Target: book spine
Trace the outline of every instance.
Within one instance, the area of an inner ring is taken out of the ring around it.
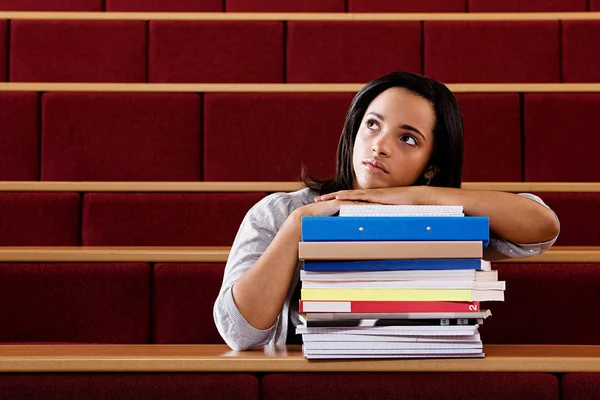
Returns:
[[[412,302],[404,301],[400,302],[396,301],[329,301],[325,302],[319,301],[312,301],[300,300],[300,312],[337,312],[360,313],[416,313],[439,312],[480,312],[480,302]]]
[[[304,265],[304,271],[391,271],[414,270],[481,270],[483,265],[482,260],[475,258],[455,258],[451,259],[402,259],[380,260],[337,261],[321,261],[305,260]]]
[[[482,322],[477,319],[467,318],[465,319],[359,319],[337,320],[310,320],[306,322],[306,327],[319,327],[364,326],[447,326],[470,325],[475,325]]]
[[[375,290],[369,289],[301,289],[301,299],[306,300],[333,301],[342,301],[346,300],[355,301],[472,301],[474,291],[465,289],[379,289]]]

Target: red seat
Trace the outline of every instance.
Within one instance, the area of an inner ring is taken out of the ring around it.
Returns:
[[[596,45],[600,40],[600,21],[562,21],[562,76],[564,82],[600,82],[600,72],[597,66],[600,61],[600,52]]]
[[[493,0],[468,0],[468,6],[469,12],[584,12],[588,10],[587,5],[587,0],[530,0],[526,1],[512,0],[505,0],[501,1]]]
[[[6,72],[7,58],[8,57],[7,52],[7,43],[8,25],[6,20],[0,20],[0,81],[3,81],[7,80]]]
[[[199,181],[201,176],[200,142],[201,98],[196,94],[88,93],[50,93],[43,96],[42,180],[84,181]]]
[[[565,400],[596,399],[600,398],[600,373],[570,373],[564,375],[561,379],[561,399]]]
[[[229,12],[332,12],[346,12],[346,0],[258,0],[226,0],[226,10]]]
[[[550,263],[540,264],[530,263],[524,264],[498,263],[491,266],[499,271],[499,279],[506,281],[505,302],[487,302],[481,306],[492,311],[492,316],[486,319],[480,329],[483,343],[492,344],[563,344],[600,345],[600,321],[590,316],[588,306],[600,303],[600,263],[592,264],[570,264]]]
[[[123,263],[115,264],[93,263],[61,264],[63,263],[13,264],[5,263],[0,265],[0,317],[3,326],[0,332],[0,342],[73,342],[96,343],[149,343],[150,309],[150,265],[141,263],[133,264]]]
[[[143,11],[148,12],[223,12],[223,0],[172,0],[168,1],[156,0],[106,0],[106,11],[123,12]]]
[[[92,246],[231,246],[240,224],[247,211],[265,195],[264,193],[194,193],[160,194],[94,193],[84,195],[82,225],[82,244]]]
[[[296,93],[214,94],[205,94],[204,161],[204,179],[208,181],[280,181],[299,180],[302,164],[306,165],[310,173],[321,179],[333,177],[335,170],[335,155],[346,112],[353,96],[351,93]]]
[[[540,373],[485,373],[473,372],[391,373],[376,372],[378,373],[328,373],[308,374],[304,373],[266,374],[261,380],[261,399],[266,400],[292,399],[291,392],[296,400],[313,400],[344,399],[357,400],[394,399],[444,399],[453,400],[476,399],[483,395],[487,399],[510,399],[529,400],[545,399],[559,400],[558,378],[552,374]]]
[[[38,180],[39,174],[39,93],[25,92],[0,92],[0,180]]]
[[[223,280],[224,264],[208,263],[199,264],[195,263],[173,264],[159,263],[154,266],[153,279],[153,317],[152,337],[154,343],[163,344],[211,344],[224,343],[214,324],[213,313],[213,306],[219,292]]]
[[[249,374],[223,373],[120,373],[95,373],[30,374],[8,373],[0,374],[0,390],[6,400],[26,400],[42,398],[46,400],[80,399],[93,400],[116,399],[177,400],[190,399],[259,400],[259,385],[257,377]]]
[[[590,11],[600,11],[600,0],[589,0],[589,7]]]
[[[463,181],[476,181],[483,182],[498,181],[502,182],[521,181],[522,177],[520,118],[520,100],[518,94],[466,94],[458,93],[456,95],[463,116],[465,135],[463,177]],[[502,168],[497,167],[502,164]]]
[[[559,27],[559,21],[468,21],[464,22],[424,22],[425,58],[424,72],[427,75],[447,83],[480,83],[484,82],[501,83],[517,83],[560,82]]]
[[[80,210],[80,195],[75,193],[54,193],[50,192],[36,193],[0,192],[0,243],[4,246],[79,246]]]
[[[283,83],[283,58],[284,51],[283,22],[275,21],[260,22],[254,21],[150,21],[149,26],[149,82],[156,82],[275,83]]]
[[[531,182],[541,181],[562,182],[595,182],[600,181],[600,169],[596,167],[597,151],[600,146],[600,137],[597,133],[598,129],[598,110],[600,106],[600,94],[555,94],[545,93],[543,94],[524,94],[525,180]]]
[[[103,0],[0,0],[0,10],[5,11],[92,11],[103,11]]]
[[[421,22],[369,22],[334,21],[320,22],[292,22],[287,24],[287,82],[294,83],[314,82],[319,83],[365,83],[380,76],[396,70],[402,70],[419,73],[422,71],[421,58]]]
[[[553,210],[559,218],[561,225],[561,231],[555,245],[572,246],[598,246],[600,235],[600,214],[598,211],[600,208],[600,193],[588,193],[574,192],[558,193],[537,193]]]
[[[409,1],[385,0],[372,1],[368,0],[348,0],[348,12],[367,12],[371,13],[394,12],[466,12],[466,0],[413,0]]]
[[[146,21],[71,21],[49,20],[12,20],[10,26],[10,81],[59,82],[146,82]]]

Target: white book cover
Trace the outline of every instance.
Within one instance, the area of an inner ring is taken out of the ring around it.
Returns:
[[[446,343],[424,342],[410,343],[412,342],[377,342],[371,341],[351,342],[347,341],[345,342],[305,342],[302,348],[306,351],[317,350],[341,350],[345,351],[350,350],[386,350],[390,351],[397,350],[401,351],[410,350],[432,350],[436,351],[440,350],[457,349],[471,349],[482,350],[482,343]]]
[[[341,205],[339,216],[464,216],[463,206],[420,205],[390,205],[370,204],[358,205]]]
[[[391,271],[361,271],[357,272],[335,271],[300,271],[300,279],[303,281],[311,281],[315,282],[326,281],[383,281],[432,280],[457,280],[494,281],[498,280],[498,270],[489,270],[491,267],[489,261],[482,261],[482,271],[468,270],[413,270]],[[488,267],[488,270],[483,269]]]
[[[311,320],[318,321],[338,320],[359,319],[463,319],[467,318],[480,319],[484,319],[492,315],[490,310],[482,310],[479,312],[437,312],[419,313],[316,313],[308,312],[310,313],[298,314],[301,321]]]
[[[308,327],[301,325],[296,328],[296,334],[324,333],[337,334],[353,334],[358,335],[362,334],[371,335],[394,335],[417,336],[452,336],[473,335],[478,333],[478,325],[434,326],[388,326],[366,327]]]
[[[449,358],[484,358],[486,353],[472,354],[442,354],[426,355],[428,354],[416,355],[407,354],[399,355],[388,355],[390,354],[374,355],[369,353],[367,354],[362,354],[346,355],[348,354],[339,355],[305,354],[306,358],[310,360],[329,359],[416,359]]]
[[[391,281],[347,282],[339,282],[329,281],[325,282],[303,281],[302,286],[303,289],[388,289],[459,289],[482,290],[497,290],[501,291],[505,290],[505,281],[487,282],[465,281],[454,281],[452,280],[446,281],[426,280],[424,281]]]
[[[456,336],[406,336],[392,335],[388,336],[382,335],[357,335],[335,334],[305,334],[302,335],[304,343],[311,342],[347,341],[362,342],[368,341],[379,342],[406,342],[447,343],[470,343],[477,344],[482,342],[479,334],[474,335]]]

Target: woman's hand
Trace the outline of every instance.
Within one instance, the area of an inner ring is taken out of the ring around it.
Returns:
[[[423,204],[422,197],[422,188],[413,186],[406,187],[398,187],[371,189],[349,190],[345,190],[323,195],[315,198],[316,204],[334,199],[339,201],[341,200],[346,201],[350,200],[356,203],[361,202],[365,202],[392,205],[418,205]]]

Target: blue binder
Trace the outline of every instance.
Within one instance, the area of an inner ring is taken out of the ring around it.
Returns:
[[[302,241],[308,242],[341,241],[482,241],[485,249],[489,243],[489,217],[483,217],[397,217],[349,217],[330,216],[326,217],[302,217]]]
[[[391,259],[389,260],[373,260],[351,261],[304,261],[304,271],[386,271],[409,270],[481,270],[481,259]]]

